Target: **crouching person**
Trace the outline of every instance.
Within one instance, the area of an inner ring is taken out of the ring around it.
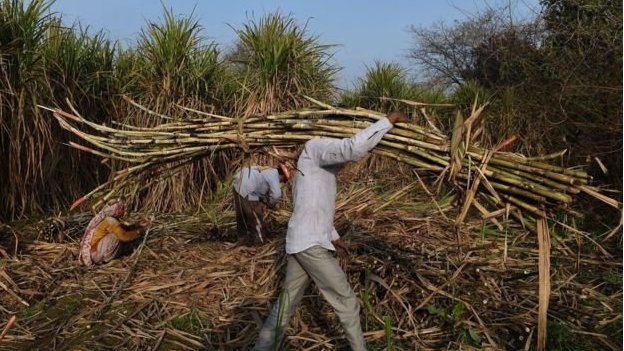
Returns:
[[[89,267],[98,264],[105,263],[113,259],[132,252],[138,245],[142,234],[148,223],[132,224],[126,222],[121,219],[125,211],[125,204],[120,200],[112,204],[106,206],[91,220],[86,229],[81,241],[79,259],[82,264]]]

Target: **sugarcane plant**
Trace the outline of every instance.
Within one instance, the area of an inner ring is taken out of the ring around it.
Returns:
[[[383,117],[383,113],[362,108],[348,109],[335,107],[308,97],[313,107],[270,114],[245,117],[228,117],[179,106],[180,111],[193,116],[183,120],[161,115],[125,97],[128,102],[142,112],[165,118],[161,124],[153,127],[139,127],[117,123],[114,127],[94,123],[79,114],[68,100],[71,112],[44,107],[52,112],[61,127],[80,137],[86,144],[69,142],[70,146],[105,159],[119,160],[126,163],[127,167],[117,171],[105,182],[73,203],[72,209],[90,199],[96,199],[95,207],[116,196],[124,189],[141,189],[153,182],[175,173],[181,166],[223,150],[239,148],[247,152],[274,147],[293,147],[317,137],[347,138]],[[476,208],[484,218],[493,218],[503,213],[510,215],[527,228],[534,231],[536,220],[545,217],[549,211],[562,210],[574,213],[570,208],[576,194],[585,193],[617,208],[622,208],[620,203],[600,193],[598,189],[590,185],[591,177],[583,169],[558,167],[545,161],[559,154],[533,158],[500,151],[516,137],[504,141],[492,149],[481,148],[474,140],[482,131],[479,125],[485,105],[479,106],[475,102],[467,118],[458,111],[452,134],[448,137],[433,125],[421,126],[410,123],[398,123],[372,152],[414,166],[417,171],[437,173],[439,183],[450,182],[460,189],[464,195],[455,223],[462,224],[470,207]]]

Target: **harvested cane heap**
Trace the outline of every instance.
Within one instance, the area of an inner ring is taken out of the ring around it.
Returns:
[[[98,156],[128,162],[129,167],[117,172],[114,177],[74,203],[72,208],[91,198],[98,198],[100,203],[118,194],[121,189],[145,186],[155,173],[162,175],[171,174],[184,164],[218,151],[235,148],[250,149],[271,146],[282,147],[295,146],[315,137],[349,137],[383,117],[382,113],[358,108],[354,110],[338,108],[310,99],[319,108],[278,113],[266,116],[238,119],[182,108],[202,118],[171,121],[148,129],[125,125],[114,128],[92,123],[72,108],[73,114],[54,108],[54,115],[62,127],[72,132],[92,147],[70,142],[71,146]],[[597,189],[588,185],[590,178],[586,172],[577,169],[563,168],[520,155],[497,152],[512,140],[507,140],[490,151],[474,145],[473,141],[482,131],[475,126],[485,106],[473,107],[471,115],[465,119],[458,113],[453,133],[449,139],[431,123],[426,127],[400,123],[388,133],[373,152],[415,166],[417,170],[432,172],[438,175],[438,181],[447,179],[465,191],[464,203],[455,222],[462,223],[469,208],[473,205],[484,217],[492,218],[503,211],[534,232],[536,220],[545,217],[550,210],[568,210],[574,195],[584,192],[617,208],[619,203],[599,193]],[[165,119],[172,119],[156,113],[128,99],[137,108]]]

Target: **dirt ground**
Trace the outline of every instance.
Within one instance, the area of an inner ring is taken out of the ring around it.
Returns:
[[[287,207],[269,214],[271,236],[263,245],[241,244],[235,236],[234,215],[227,195],[207,205],[201,212],[182,216],[157,216],[142,245],[132,254],[91,270],[77,264],[78,239],[90,217],[86,214],[52,218],[4,228],[0,265],[0,327],[14,314],[18,320],[0,343],[1,350],[244,350],[251,347],[277,293],[284,266],[284,237],[289,213]],[[452,196],[434,202],[414,186],[363,185],[366,179],[341,187],[337,204],[337,229],[352,246],[349,259],[341,261],[361,302],[363,327],[370,350],[511,349],[534,349],[536,337],[538,295],[536,239],[532,234],[512,223],[503,231],[477,218],[456,229],[448,218],[453,218]],[[598,347],[621,350],[622,313],[621,260],[586,248],[590,242],[583,235],[553,236],[551,300],[549,314],[550,345],[574,343],[579,347]],[[348,349],[336,316],[314,287],[310,288],[291,322],[284,348],[295,350],[335,350]]]

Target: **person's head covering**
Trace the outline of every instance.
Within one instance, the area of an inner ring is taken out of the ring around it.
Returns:
[[[117,218],[123,216],[125,209],[125,203],[120,199],[112,203],[107,205],[94,216],[87,226],[81,240],[80,248],[79,261],[86,266],[92,266],[93,262],[91,259],[91,240],[97,226],[107,217],[113,217]]]
[[[287,152],[282,150],[278,150],[275,146],[271,149],[274,151],[268,153],[279,161],[279,167],[280,173],[286,177],[286,181],[290,181],[293,177],[296,170],[296,163],[299,157],[300,152]]]

